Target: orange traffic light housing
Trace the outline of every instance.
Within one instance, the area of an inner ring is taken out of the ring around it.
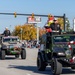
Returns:
[[[14,13],[14,17],[16,18],[17,17],[17,13],[15,11]]]
[[[34,18],[34,13],[32,13],[32,18]]]
[[[53,16],[51,15],[50,13],[48,16],[48,19],[51,19],[49,18]]]

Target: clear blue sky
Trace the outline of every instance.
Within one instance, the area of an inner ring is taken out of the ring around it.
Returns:
[[[27,14],[25,13],[32,14],[30,13],[39,14],[46,14],[59,15],[63,15],[65,12],[66,16],[67,17],[68,17],[70,21],[71,25],[72,28],[73,26],[73,20],[75,16],[75,0],[0,0],[0,14],[1,12],[8,13],[14,13],[15,12],[19,13],[23,13]],[[22,25],[26,23],[26,17],[24,16],[17,16],[17,18],[14,18],[14,16],[10,16],[0,15],[0,33],[4,31],[5,27],[9,27],[9,29],[13,30],[16,25],[21,24]],[[43,17],[42,19],[42,23],[38,25],[40,25],[43,26],[46,21],[46,18],[45,21]],[[10,27],[11,24],[11,29]]]

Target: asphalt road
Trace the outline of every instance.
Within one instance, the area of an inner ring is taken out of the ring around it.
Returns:
[[[26,49],[27,55],[27,56],[26,60],[23,60],[19,58],[17,59],[16,60],[14,56],[6,56],[6,59],[4,60],[0,60],[0,74],[3,75],[52,75],[50,69],[50,67],[48,67],[47,66],[46,71],[41,71],[41,72],[37,70],[36,62],[37,52],[39,50],[35,49]],[[67,69],[66,67],[64,70],[63,68],[63,73],[60,75],[75,75],[75,71],[70,69],[70,68]]]

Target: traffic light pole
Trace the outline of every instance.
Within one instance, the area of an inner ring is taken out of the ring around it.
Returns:
[[[63,21],[64,25],[63,23],[64,27],[64,32],[66,30],[65,23],[66,25],[65,21],[66,15],[64,13],[63,17]]]
[[[25,14],[19,13],[13,12],[15,13],[0,13],[0,15],[14,15],[15,19],[17,16],[17,15],[22,16],[32,16],[34,19],[34,16],[47,17],[51,16],[49,15],[42,15],[31,13],[33,14]],[[64,32],[66,30],[65,27],[66,29],[65,24],[65,15],[66,17],[65,13],[63,16],[55,16],[53,17],[59,18],[63,18],[63,22],[64,24],[63,23],[64,27]],[[39,28],[36,24],[37,30],[37,44],[39,44]],[[22,27],[21,29],[21,41],[22,39]]]
[[[33,14],[28,14],[16,13],[17,14],[15,15],[27,16],[31,16]],[[14,15],[15,13],[0,13],[2,15]],[[39,16],[44,17],[48,17],[48,15],[44,15],[34,14],[34,16]],[[63,16],[55,16],[53,17],[58,17],[63,18]]]
[[[13,12],[15,13],[0,13],[0,15],[12,15],[17,16],[15,15],[26,16],[31,16],[33,14],[27,14],[17,13]],[[59,18],[63,18],[64,24],[64,32],[65,30],[65,14],[62,16],[55,16],[53,17]],[[34,16],[39,16],[44,17],[48,17],[48,15],[44,15],[34,14]]]

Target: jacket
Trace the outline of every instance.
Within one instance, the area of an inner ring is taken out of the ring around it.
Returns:
[[[55,25],[57,24],[53,23],[50,25],[50,27],[52,30],[56,30],[60,32],[60,34],[62,30],[61,29],[59,24]]]
[[[10,36],[11,34],[9,30],[5,30],[3,33],[4,36]]]

